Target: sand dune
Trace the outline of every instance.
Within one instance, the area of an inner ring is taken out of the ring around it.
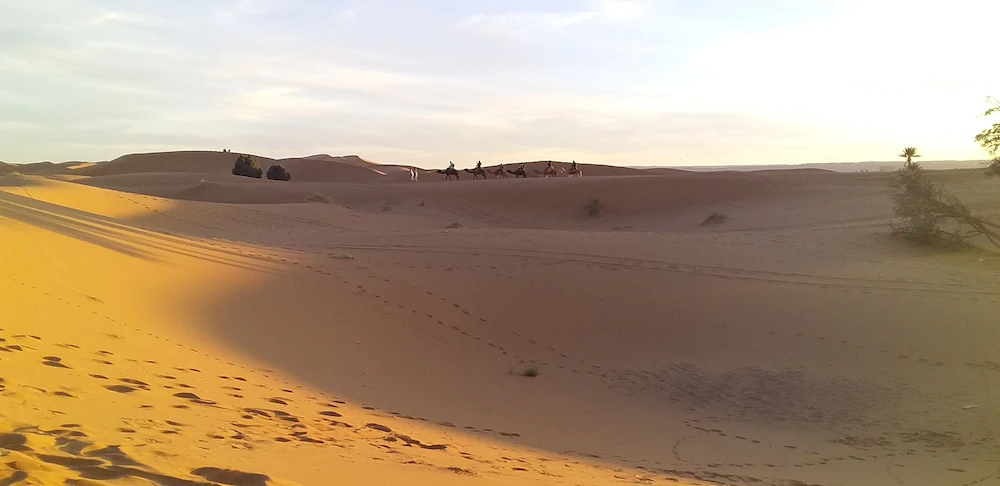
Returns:
[[[726,229],[756,229],[883,220],[891,216],[885,193],[889,175],[840,175],[832,173],[811,174],[774,172],[754,174],[741,173],[721,174],[683,173],[671,176],[564,178],[560,179],[427,181],[438,173],[424,176],[419,184],[374,182],[349,184],[298,182],[287,183],[252,179],[228,175],[182,174],[137,174],[89,178],[78,182],[93,186],[169,198],[239,204],[284,204],[305,202],[318,193],[338,205],[370,213],[386,213],[444,219],[470,227],[493,227],[531,229],[572,229],[594,231],[641,231],[694,230],[713,212],[727,215]],[[968,172],[958,180],[971,181],[968,202],[974,206],[992,198],[993,185],[975,172]],[[584,208],[595,199],[599,201],[602,217],[589,218]],[[946,172],[934,176],[944,179],[953,177]]]
[[[278,162],[292,173],[293,180],[297,181],[312,182],[373,182],[383,178],[385,173],[372,166],[368,167],[328,159],[320,160],[309,158],[302,159],[283,159]]]
[[[77,174],[91,176],[113,176],[160,173],[230,174],[238,153],[206,152],[173,152],[126,155],[111,161],[76,170]],[[318,157],[283,159],[279,161],[264,157],[254,156],[264,171],[272,164],[279,163],[285,166],[293,175],[294,180],[314,182],[325,181],[352,182],[373,181],[379,179],[381,174],[371,168],[361,166],[359,157]]]
[[[72,173],[75,170],[92,165],[85,162],[66,162],[60,163],[44,162],[25,164],[7,164],[0,161],[0,176],[16,173],[32,175],[46,175]]]
[[[328,154],[319,154],[306,157],[301,157],[304,159],[335,162],[350,165],[367,168],[376,165],[380,165],[375,162],[367,160],[357,155],[336,156],[332,156]]]
[[[204,151],[129,154],[79,171],[80,175],[99,176],[145,173],[169,173],[180,172],[203,173],[218,173],[229,174],[232,170],[237,154],[231,153]],[[264,157],[255,157],[264,169],[274,160]]]
[[[0,328],[0,450],[5,455],[0,476],[46,484],[77,480],[173,484],[724,484],[732,485],[987,484],[997,479],[998,333],[1000,258],[981,252],[936,252],[910,247],[885,235],[889,210],[885,174],[768,173],[692,174],[472,181],[371,182],[276,182],[159,167],[156,171],[99,175],[66,181],[34,176],[0,178],[0,235],[5,243],[0,273],[5,318]],[[934,174],[979,212],[1000,215],[995,182],[970,171]],[[601,214],[589,217],[583,207],[596,198]],[[712,211],[727,215],[717,224],[701,225]],[[318,193],[327,203],[303,202]]]

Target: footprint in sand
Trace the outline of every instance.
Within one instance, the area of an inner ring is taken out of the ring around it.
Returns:
[[[52,356],[43,357],[43,364],[47,366],[62,368],[66,368],[69,369],[70,367],[66,365],[61,362],[62,361],[60,357]]]
[[[193,393],[187,392],[180,392],[173,395],[175,397],[185,399],[190,401],[190,402],[202,405],[216,405],[216,402],[205,400]],[[177,406],[174,407],[177,408]]]
[[[132,379],[128,378],[123,378],[118,381],[132,385],[134,385],[140,389],[148,391],[150,386],[146,383],[139,380]]]

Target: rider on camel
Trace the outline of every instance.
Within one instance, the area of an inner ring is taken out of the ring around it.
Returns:
[[[451,161],[449,161],[448,171],[449,170],[454,170],[455,167],[453,162]]]
[[[574,161],[572,161],[570,172],[576,172],[577,170],[577,164],[574,159]]]
[[[482,162],[480,161],[478,161],[476,165],[476,169],[479,170],[483,169],[482,168]]]

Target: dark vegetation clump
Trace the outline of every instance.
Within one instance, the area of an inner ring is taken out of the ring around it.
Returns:
[[[540,371],[538,366],[533,365],[528,367],[521,371],[521,375],[525,377],[536,377],[540,375]]]
[[[288,181],[292,178],[290,174],[281,164],[276,164],[269,167],[266,175],[268,179],[273,180],[284,181]]]
[[[1000,157],[998,157],[989,162],[986,167],[987,171],[986,172],[986,177],[991,178],[996,176],[1000,176]]]
[[[585,205],[584,209],[586,214],[590,217],[595,218],[600,216],[602,211],[602,206],[600,200],[596,198],[594,198]]]
[[[718,212],[714,212],[708,216],[701,224],[701,226],[711,225],[716,224],[720,224],[724,222],[728,219],[726,215]]]
[[[231,174],[235,175],[254,178],[261,178],[263,173],[262,170],[252,156],[244,154],[238,156]]]

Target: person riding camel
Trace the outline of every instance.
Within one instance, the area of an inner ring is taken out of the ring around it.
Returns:
[[[572,161],[570,172],[576,172],[577,170],[577,164],[574,159],[574,161]]]
[[[476,169],[479,170],[483,169],[482,168],[482,162],[480,161],[478,161],[476,165]]]
[[[449,170],[453,170],[455,169],[455,165],[454,164],[452,161],[449,161],[448,171]]]

